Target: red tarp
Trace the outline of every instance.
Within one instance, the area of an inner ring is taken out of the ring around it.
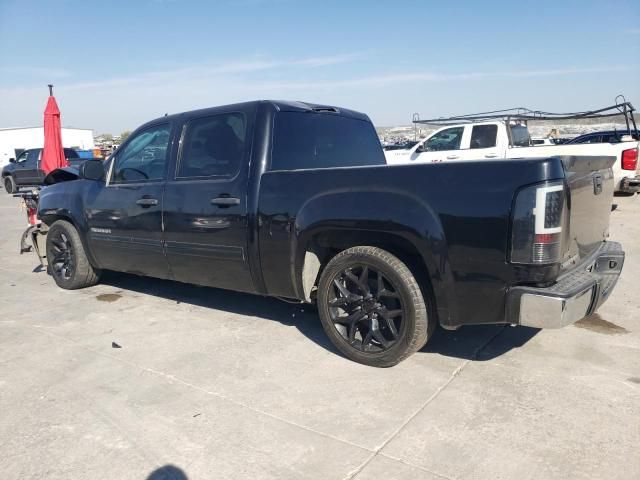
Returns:
[[[54,97],[49,96],[44,115],[44,148],[42,154],[41,165],[41,169],[47,174],[53,170],[69,165],[65,157],[62,143],[61,132],[60,110]]]

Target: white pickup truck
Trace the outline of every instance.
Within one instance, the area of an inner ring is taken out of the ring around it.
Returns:
[[[501,120],[448,125],[440,129],[420,141],[410,149],[385,151],[387,164],[428,163],[505,158],[511,159],[577,155],[615,156],[617,160],[614,164],[613,169],[615,184],[615,191],[629,193],[640,192],[640,168],[638,160],[640,142],[628,137],[629,141],[623,141],[619,143],[552,145],[532,146],[528,129],[525,123]]]

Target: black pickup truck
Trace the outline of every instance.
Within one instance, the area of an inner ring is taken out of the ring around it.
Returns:
[[[388,166],[374,128],[367,115],[340,108],[296,102],[258,101],[195,111],[160,118],[139,127],[107,162],[88,161],[80,166],[76,180],[57,183],[43,188],[38,213],[44,224],[49,271],[60,288],[75,289],[96,284],[102,270],[114,270],[196,284],[316,303],[322,325],[334,345],[350,359],[373,366],[392,366],[424,346],[437,324],[449,329],[475,324],[516,324],[537,327],[562,327],[590,314],[609,296],[621,272],[625,254],[618,243],[607,241],[613,188],[612,157],[571,157]]]
[[[17,159],[9,159],[10,163],[3,168],[1,173],[3,184],[7,193],[11,194],[17,192],[20,187],[27,186],[37,186],[42,185],[45,177],[44,171],[40,167],[43,148],[36,148],[34,149],[27,149],[20,154]],[[81,158],[75,150],[70,148],[64,148],[65,157],[71,166],[77,166],[85,160]]]

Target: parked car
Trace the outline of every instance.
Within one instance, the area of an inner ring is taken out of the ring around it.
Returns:
[[[623,131],[614,130],[612,131],[607,131],[593,132],[570,139],[565,143],[570,144],[599,143],[618,143],[626,141],[625,138],[629,137],[628,132],[623,130]],[[632,131],[631,136],[630,134],[631,139],[638,141],[640,139],[638,133]]]
[[[384,152],[388,164],[400,164],[418,162],[435,163],[465,160],[480,160],[502,158],[532,158],[541,156],[596,155],[616,157],[613,167],[614,177],[614,188],[615,192],[634,193],[640,191],[640,166],[638,162],[638,154],[640,145],[637,140],[614,143],[581,145],[577,144],[542,145],[532,146],[529,132],[527,126],[521,123],[509,125],[507,121],[497,120],[451,125],[441,128],[419,142],[411,149]]]
[[[7,193],[11,194],[16,192],[20,187],[27,186],[37,186],[42,184],[45,177],[44,171],[40,168],[42,148],[24,150],[16,159],[12,158],[8,159],[10,163],[3,168],[1,173],[3,184]],[[79,156],[75,150],[70,148],[65,148],[64,153],[66,158],[72,166],[77,166],[85,160]]]
[[[544,146],[555,145],[557,144],[554,140],[553,138],[543,137],[532,137],[531,140],[531,145],[536,146]]]
[[[417,141],[405,141],[405,142],[387,145],[383,145],[384,150],[400,150],[409,149],[413,147],[413,146],[417,144]]]
[[[296,102],[259,101],[194,111],[158,118],[138,128],[106,163],[91,160],[82,164],[75,179],[43,187],[38,212],[46,242],[46,260],[56,285],[69,290],[97,284],[103,270],[113,270],[213,287],[316,303],[322,326],[338,350],[352,360],[379,367],[393,366],[424,346],[438,323],[447,329],[476,324],[516,324],[534,327],[561,327],[593,313],[611,293],[625,260],[621,245],[607,240],[613,188],[612,157],[559,157],[479,162],[388,166],[374,128],[366,115],[341,108]],[[474,179],[457,189],[461,178]]]

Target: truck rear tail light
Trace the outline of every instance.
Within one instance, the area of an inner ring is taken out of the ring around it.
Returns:
[[[638,149],[627,149],[622,152],[622,169],[627,170],[631,170],[635,171],[637,166],[638,156]]]
[[[567,222],[567,209],[565,188],[563,182],[552,182],[525,188],[519,192],[516,198],[513,217],[511,245],[511,262],[526,264],[547,264],[559,262],[562,257],[563,229]]]

